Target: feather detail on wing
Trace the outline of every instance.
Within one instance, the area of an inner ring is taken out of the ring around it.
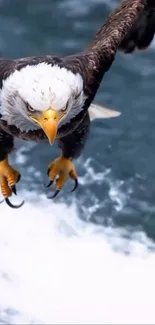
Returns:
[[[97,104],[91,104],[88,110],[90,118],[91,121],[97,119],[104,119],[120,116],[121,114],[121,112],[113,110]]]
[[[136,50],[143,50],[147,48],[151,43],[154,37],[155,31],[155,0],[150,0],[149,4],[139,16],[129,32],[127,34],[122,41],[119,47],[119,50],[124,52],[125,53],[131,53]]]

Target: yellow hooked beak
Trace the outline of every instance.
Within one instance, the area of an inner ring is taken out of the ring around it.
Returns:
[[[48,108],[47,110],[42,113],[41,117],[38,117],[34,115],[29,115],[30,119],[38,124],[42,128],[48,139],[50,144],[52,145],[54,143],[57,133],[58,124],[60,120],[63,116],[63,114],[51,108]]]

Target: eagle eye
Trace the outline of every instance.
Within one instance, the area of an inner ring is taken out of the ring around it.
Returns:
[[[61,112],[65,112],[67,110],[67,106],[65,106],[62,110],[61,108]]]
[[[31,113],[37,111],[31,107],[28,103],[26,103],[27,111]]]
[[[62,111],[64,113],[66,111],[67,111],[69,103],[69,99],[65,107],[61,109],[61,113]]]

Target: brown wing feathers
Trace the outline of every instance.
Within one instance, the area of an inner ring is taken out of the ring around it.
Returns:
[[[104,24],[96,34],[94,39],[92,43],[90,44],[87,50],[92,51],[98,51],[109,54],[109,55],[115,53],[125,36],[133,26],[137,19],[142,13],[146,5],[147,1],[148,0],[124,0],[111,15],[109,15]]]
[[[123,51],[125,53],[130,53],[137,49],[138,50],[142,50],[148,47],[152,41],[154,37],[155,31],[155,0],[150,0],[149,2],[148,0],[148,5],[139,16],[134,24],[131,29],[124,38],[119,47],[119,50]]]
[[[79,64],[83,63],[83,69],[81,69],[81,73],[85,81],[85,91],[88,96],[89,100],[87,104],[91,105],[90,104],[94,97],[98,89],[103,77],[105,72],[109,70],[114,59],[119,46],[126,35],[130,30],[138,18],[143,12],[147,5],[147,0],[124,0],[116,9],[112,14],[108,16],[105,22],[96,34],[92,42],[88,46],[82,56],[78,56]]]

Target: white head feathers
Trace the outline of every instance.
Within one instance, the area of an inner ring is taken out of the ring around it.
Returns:
[[[86,98],[83,92],[83,80],[80,74],[74,74],[70,71],[64,68],[61,68],[56,65],[52,66],[46,63],[42,63],[32,66],[27,66],[18,71],[13,72],[3,83],[1,94],[1,105],[0,111],[8,124],[14,124],[22,130],[26,131],[37,128],[39,127],[31,122],[28,117],[25,103],[27,103],[34,109],[38,111],[44,111],[50,106],[58,111],[62,109],[69,103],[69,111],[64,120],[62,120],[61,125],[64,124],[74,116],[75,116],[81,111]]]

